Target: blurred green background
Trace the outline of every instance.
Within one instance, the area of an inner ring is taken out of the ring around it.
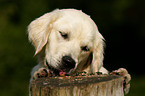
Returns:
[[[87,14],[90,15],[97,25],[101,34],[103,35],[106,40],[105,57],[104,61],[104,65],[109,71],[122,67],[126,68],[132,76],[131,87],[130,93],[126,96],[145,96],[145,72],[144,63],[145,35],[145,0],[88,0],[90,1],[84,0],[0,0],[0,96],[28,96],[28,89],[30,74],[32,67],[37,64],[37,60],[34,56],[34,49],[32,45],[28,42],[27,31],[27,27],[30,22],[35,19],[47,12],[49,12],[57,8],[73,8],[81,10]]]

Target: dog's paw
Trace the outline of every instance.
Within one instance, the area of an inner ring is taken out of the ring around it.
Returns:
[[[41,78],[50,77],[52,74],[51,73],[48,69],[44,68],[39,68],[37,72],[36,70],[33,75],[33,79],[36,80],[34,79]]]
[[[129,91],[130,87],[130,83],[131,77],[127,70],[124,68],[119,68],[119,69],[114,71],[109,74],[113,75],[111,74],[122,76],[124,77],[124,82],[123,87],[124,85],[124,91],[126,95]]]

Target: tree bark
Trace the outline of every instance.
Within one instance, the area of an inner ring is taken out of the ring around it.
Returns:
[[[123,87],[124,77],[120,76],[112,75],[100,75],[94,76],[90,75],[92,76],[78,76],[70,77],[72,76],[58,77],[54,77],[42,78],[35,80],[34,79],[31,83],[31,96],[124,96]]]

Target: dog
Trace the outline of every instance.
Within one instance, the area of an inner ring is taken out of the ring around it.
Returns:
[[[98,29],[95,23],[90,17],[90,16],[84,13],[80,10],[72,9],[57,9],[53,11],[48,13],[47,13],[31,22],[28,27],[28,33],[29,41],[34,45],[36,52],[35,50],[35,55],[37,55],[39,64],[32,69],[30,83],[34,78],[34,80],[38,78],[45,77],[49,77],[50,73],[56,76],[60,75],[60,72],[65,72],[65,74],[72,75],[77,73],[78,72],[84,71],[90,74],[96,72],[100,72],[104,74],[108,74],[109,73],[103,66],[104,51],[104,47],[105,45],[103,36],[99,33]],[[128,74],[128,72],[123,70],[126,70],[124,69],[118,70],[120,71],[115,71],[111,74],[123,72],[123,73]],[[127,82],[129,82],[131,78],[130,75],[123,75],[121,76],[125,76],[129,78]],[[30,93],[29,91],[29,96],[31,96]],[[30,88],[29,86],[29,90],[30,92]]]
[[[96,25],[92,19],[87,15],[81,11],[80,10],[72,9],[60,9],[62,10],[57,9],[49,13],[47,13],[33,21],[32,21],[28,27],[28,31],[29,39],[32,43],[34,46],[36,50],[35,55],[39,56],[38,57],[39,64],[34,67],[32,71],[31,81],[34,78],[38,78],[37,74],[35,73],[40,73],[45,67],[45,65],[49,66],[49,68],[47,68],[48,74],[50,70],[48,70],[50,68],[56,70],[53,72],[57,75],[60,71],[67,72],[65,73],[71,75],[80,71],[85,71],[89,73],[102,72],[103,74],[107,74],[108,72],[103,66],[103,55],[104,39],[102,35],[100,34]]]

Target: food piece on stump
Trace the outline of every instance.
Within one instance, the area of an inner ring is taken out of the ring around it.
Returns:
[[[81,72],[79,72],[74,75],[76,76],[86,76],[87,74],[87,72],[83,71]]]

